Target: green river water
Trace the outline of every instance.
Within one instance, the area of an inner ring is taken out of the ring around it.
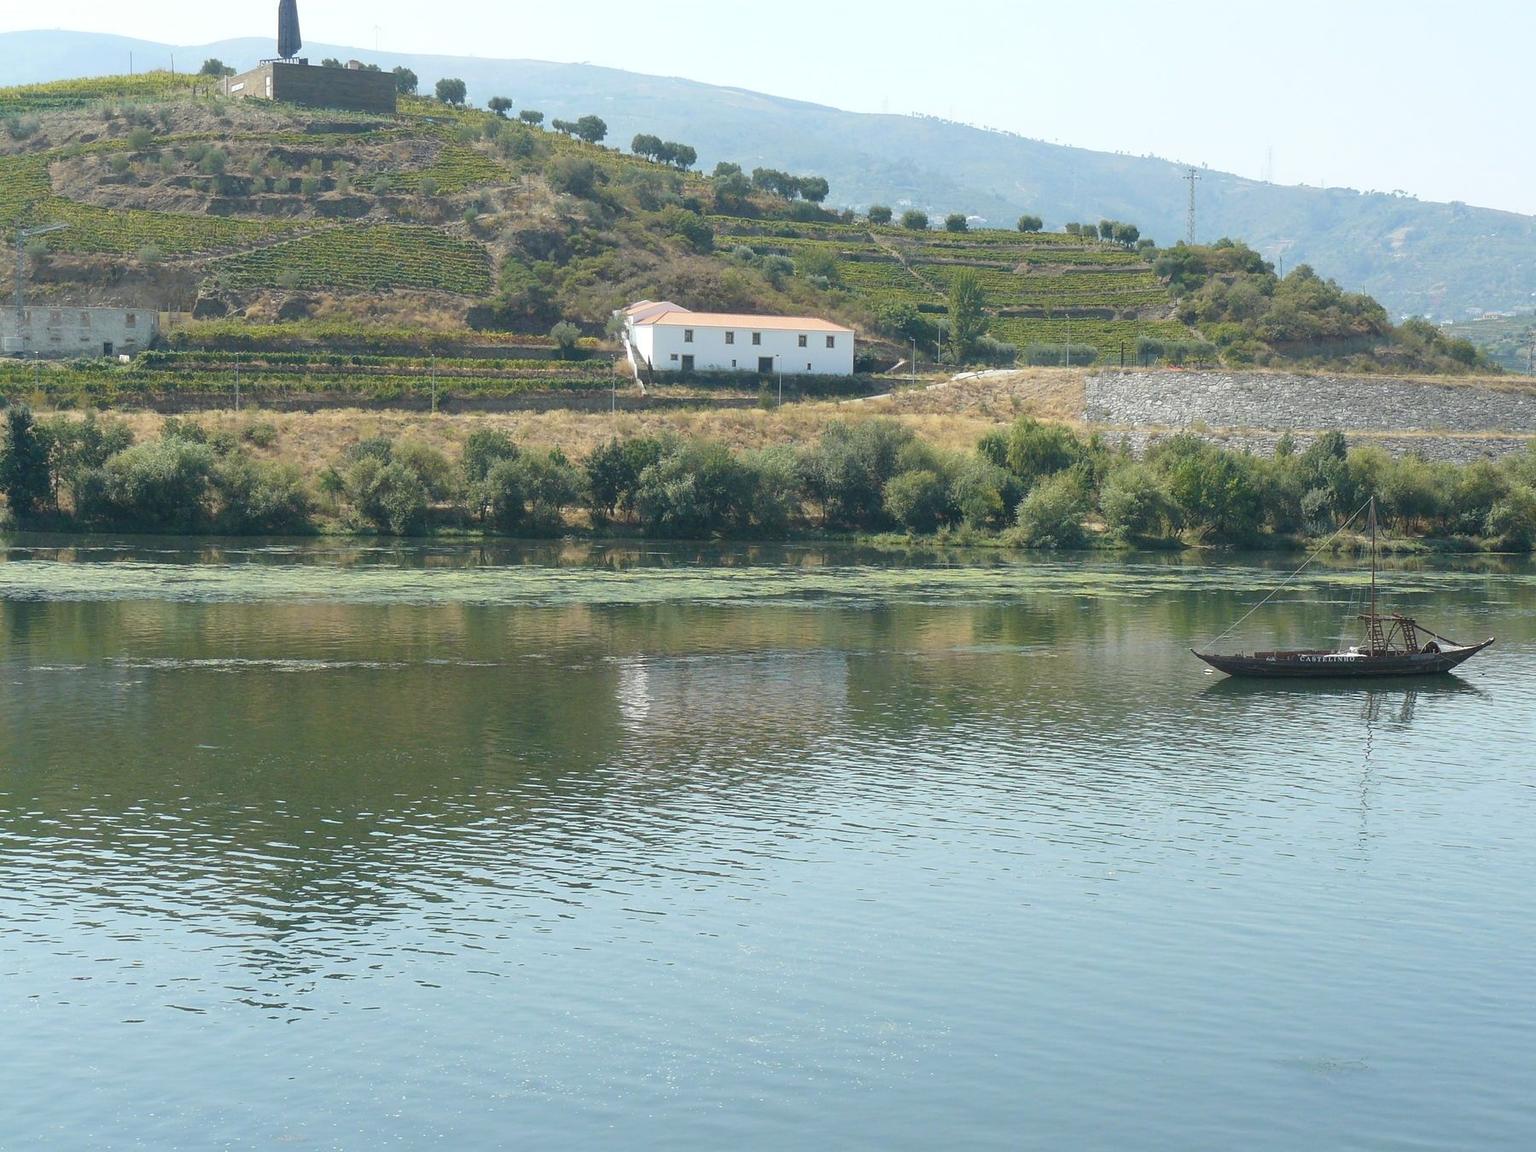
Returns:
[[[1290,570],[1280,559],[1024,558],[988,553],[893,554],[814,548],[384,546],[16,537],[0,546],[0,1148],[1059,1149],[1524,1149],[1536,1141],[1536,568],[1521,561],[1407,562],[1383,574],[1394,603],[1454,639],[1499,639],[1456,676],[1417,684],[1269,686],[1222,681],[1186,652],[1228,626]],[[1333,644],[1365,588],[1357,570],[1312,568],[1227,644]]]

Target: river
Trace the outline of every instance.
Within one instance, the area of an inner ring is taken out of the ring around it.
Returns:
[[[1237,619],[1288,567],[1265,558],[1023,558],[987,553],[882,554],[814,548],[378,546],[9,537],[0,560],[0,1148],[1065,1149],[1524,1148],[1536,1134],[1536,762],[1536,567],[1517,561],[1403,562],[1383,575],[1396,603],[1454,639],[1500,639],[1453,679],[1369,687],[1250,686],[1221,680],[1185,651]],[[1332,642],[1363,591],[1358,571],[1314,568],[1245,626],[1244,643]]]

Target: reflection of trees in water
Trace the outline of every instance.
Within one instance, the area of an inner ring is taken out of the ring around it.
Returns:
[[[688,849],[675,841],[681,808],[702,791],[734,799],[811,793],[840,784],[823,742],[882,753],[876,771],[911,774],[909,758],[985,741],[1000,780],[1027,780],[1032,795],[1081,792],[1088,777],[1103,775],[1094,803],[1116,805],[1113,773],[1170,737],[1204,682],[1183,649],[1200,626],[1231,618],[1237,593],[1126,587],[1106,596],[1086,579],[1080,593],[1022,592],[1008,602],[695,604],[489,608],[475,606],[3,602],[0,746],[11,792],[0,828],[32,844],[54,843],[104,901],[235,920],[244,962],[270,979],[292,984],[323,968],[366,927],[485,883],[508,917],[546,918],[555,898],[580,901],[617,851],[639,868]],[[1275,718],[1274,698],[1213,699],[1203,720],[1237,743]],[[1423,697],[1385,689],[1346,702],[1368,723],[1412,724]],[[1221,755],[1208,762],[1150,761],[1163,774],[1197,774],[1215,790],[1240,771]],[[1292,606],[1290,628],[1309,629],[1331,604]],[[821,562],[802,549],[794,563]],[[627,545],[612,562],[635,559]]]

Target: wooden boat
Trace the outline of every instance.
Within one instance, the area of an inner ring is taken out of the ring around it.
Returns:
[[[1263,651],[1246,654],[1219,654],[1191,649],[1194,655],[1212,667],[1231,676],[1300,679],[1328,679],[1433,675],[1447,673],[1494,643],[1493,637],[1476,644],[1458,644],[1434,633],[1407,615],[1378,612],[1377,589],[1376,509],[1374,497],[1368,504],[1371,547],[1371,577],[1369,611],[1359,617],[1364,629],[1363,644],[1342,651],[1318,649]]]

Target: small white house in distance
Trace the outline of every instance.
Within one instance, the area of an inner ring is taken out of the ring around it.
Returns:
[[[737,372],[763,374],[849,376],[854,373],[855,331],[821,319],[693,312],[669,302],[642,301],[624,310],[625,336],[632,354],[656,372]]]

